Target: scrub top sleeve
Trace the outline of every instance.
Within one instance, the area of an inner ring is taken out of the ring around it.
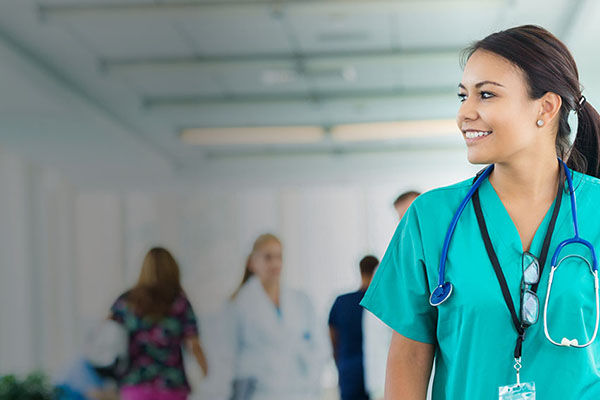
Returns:
[[[398,333],[410,339],[421,342],[433,344],[436,340],[436,333],[437,309],[429,304],[430,292],[425,267],[422,240],[416,207],[414,203],[409,209],[397,228],[380,265],[362,301],[361,305],[371,312]]]
[[[198,321],[195,313],[191,304],[186,296],[182,294],[182,300],[184,303],[184,310],[180,317],[180,321],[182,325],[182,331],[184,337],[190,337],[199,336]]]

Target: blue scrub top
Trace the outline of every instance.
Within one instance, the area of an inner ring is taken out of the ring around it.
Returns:
[[[433,399],[498,399],[498,387],[516,383],[513,354],[517,334],[483,242],[472,204],[468,204],[459,221],[450,245],[446,266],[446,280],[454,284],[454,292],[448,300],[437,308],[428,304],[429,296],[438,284],[438,270],[443,241],[452,217],[471,186],[473,178],[460,183],[425,193],[415,200],[398,226],[384,257],[361,304],[397,332],[410,339],[435,345],[436,355]],[[559,347],[551,344],[545,337],[542,312],[547,288],[551,257],[559,242],[572,237],[574,233],[568,192],[564,192],[546,263],[537,293],[540,299],[540,320],[528,329],[523,345],[521,382],[535,381],[537,399],[548,400],[578,399],[583,400],[600,399],[600,343],[598,339],[589,347],[582,349]],[[559,342],[565,336],[585,343],[593,335],[596,313],[593,278],[586,264],[572,258],[562,263],[555,275],[548,307],[548,329],[553,338]],[[486,180],[479,189],[482,208],[491,239],[517,310],[520,305],[520,292],[522,273],[521,259],[523,250],[518,231],[491,184]],[[573,179],[577,201],[580,235],[600,250],[600,180],[575,172]],[[543,240],[552,214],[553,204],[538,228],[529,251],[539,257]],[[579,246],[572,245],[560,254],[589,254]]]
[[[334,303],[330,312],[329,319],[329,325],[337,330],[337,349],[336,347],[340,394],[342,400],[359,400],[368,399],[364,382],[363,347],[363,334],[362,327],[363,309],[359,304],[365,293],[364,289],[339,296]]]

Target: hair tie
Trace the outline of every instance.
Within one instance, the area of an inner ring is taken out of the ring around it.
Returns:
[[[579,100],[578,102],[579,106],[577,110],[578,112],[582,111],[584,106],[586,102],[586,99],[584,95],[582,95]]]

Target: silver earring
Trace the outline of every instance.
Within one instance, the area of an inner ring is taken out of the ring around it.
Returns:
[[[536,123],[538,127],[540,127],[544,125],[544,121],[542,119],[538,119]]]

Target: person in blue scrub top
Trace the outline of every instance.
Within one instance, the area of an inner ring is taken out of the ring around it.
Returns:
[[[583,349],[571,346],[574,337],[582,344],[593,338],[597,310],[593,276],[590,272],[594,257],[585,246],[569,245],[559,254],[576,256],[565,260],[552,278],[552,293],[548,296],[550,262],[560,242],[573,237],[575,232],[567,176],[572,178],[580,236],[600,249],[599,207],[600,203],[600,168],[599,164],[600,116],[582,94],[576,64],[566,45],[542,27],[526,25],[491,34],[465,50],[463,75],[458,87],[459,108],[456,121],[466,143],[469,163],[494,166],[492,171],[476,191],[459,218],[447,252],[444,281],[453,283],[452,296],[437,306],[430,305],[430,297],[438,286],[442,248],[452,218],[474,184],[474,178],[424,193],[415,200],[399,224],[373,280],[361,304],[394,329],[388,357],[386,376],[386,399],[424,400],[435,356],[435,372],[432,399],[569,399],[588,400],[600,398],[600,344],[597,339]],[[544,320],[550,337],[568,342],[555,346],[546,336]],[[578,124],[573,142],[568,117]],[[537,265],[538,282],[529,273]],[[566,172],[558,157],[570,167]],[[522,396],[511,397],[510,390]]]
[[[357,290],[337,297],[330,311],[328,322],[334,357],[338,372],[341,400],[369,400],[365,385],[365,376],[363,342],[363,310],[359,303],[362,299],[371,281],[379,262],[377,258],[371,255],[367,255],[361,259],[359,264],[361,277],[361,287]]]

